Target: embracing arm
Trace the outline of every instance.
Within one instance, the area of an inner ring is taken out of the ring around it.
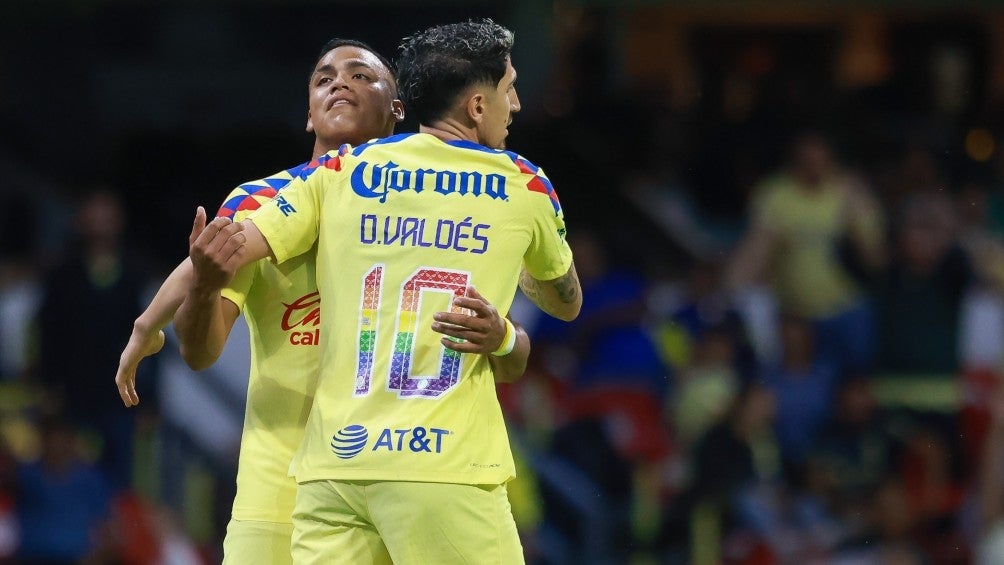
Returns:
[[[565,274],[552,280],[542,281],[534,278],[525,271],[520,272],[519,285],[524,294],[536,305],[546,313],[564,321],[572,321],[578,316],[582,303],[582,294],[579,280],[573,263]]]
[[[503,355],[489,355],[489,361],[492,367],[496,383],[510,383],[516,381],[525,373],[530,351],[530,340],[525,330],[519,323],[509,319],[515,333],[515,344],[512,351]]]
[[[455,305],[468,310],[472,313],[439,312],[435,314],[432,329],[445,335],[440,342],[446,347],[456,351],[486,355],[491,365],[495,382],[513,382],[522,376],[525,371],[530,351],[530,341],[526,332],[518,323],[512,322],[508,324],[492,305],[479,294],[474,287],[468,287],[466,296],[458,297],[453,301]],[[514,339],[514,344],[511,351],[505,352],[500,350]]]
[[[266,241],[254,224],[247,221],[235,224],[226,218],[216,218],[206,226],[204,212],[200,206],[190,241],[190,257],[193,268],[193,275],[183,301],[174,318],[174,324],[179,340],[182,357],[192,369],[200,370],[212,365],[221,353],[239,312],[236,305],[222,297],[220,292],[232,279],[238,269],[271,254]]]

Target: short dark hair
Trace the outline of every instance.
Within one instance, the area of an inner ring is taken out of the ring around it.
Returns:
[[[482,83],[496,85],[505,75],[506,61],[510,54],[514,39],[511,31],[487,18],[481,20],[443,25],[430,28],[404,39],[399,47],[398,68],[398,82],[402,100],[409,113],[413,114],[421,124],[427,124],[442,117],[463,90],[472,85]]]
[[[308,76],[308,82],[313,74],[318,62],[331,51],[337,48],[345,46],[355,47],[369,52],[375,56],[386,68],[389,72],[392,78],[396,83],[396,70],[392,62],[386,58],[379,52],[364,42],[358,40],[339,38],[336,37],[329,40],[323,45],[318,54]]]

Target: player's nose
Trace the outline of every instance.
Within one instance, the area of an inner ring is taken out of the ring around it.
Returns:
[[[521,106],[518,95],[515,89],[513,89],[510,94],[509,100],[511,112],[515,113],[521,111]]]
[[[348,81],[347,74],[343,72],[338,72],[333,78],[330,84],[331,91],[334,91],[340,88],[348,88]]]

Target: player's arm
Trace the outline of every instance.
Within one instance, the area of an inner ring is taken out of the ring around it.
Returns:
[[[468,287],[466,295],[454,299],[454,305],[467,309],[471,314],[451,312],[439,312],[435,314],[432,329],[445,335],[440,342],[447,348],[461,352],[487,355],[493,370],[493,375],[496,382],[513,382],[524,374],[530,351],[530,341],[526,332],[519,324],[503,318],[491,304],[472,287]]]
[[[495,383],[510,383],[516,381],[525,373],[531,348],[529,337],[524,328],[517,322],[507,317],[515,336],[513,349],[510,353],[498,352],[489,355],[489,361],[492,367]],[[504,340],[503,344],[508,343]]]
[[[174,318],[175,329],[179,339],[181,355],[193,370],[201,370],[211,365],[220,355],[239,312],[236,305],[222,297],[220,292],[233,278],[237,270],[260,259],[271,256],[270,248],[259,230],[249,221],[234,224],[229,218],[217,218],[201,229],[197,218],[190,244],[190,257],[193,268],[193,276],[186,295]],[[200,207],[197,217],[205,212]]]
[[[218,290],[215,296],[204,300],[196,299],[184,302],[175,319],[175,325],[179,338],[181,355],[192,370],[202,370],[212,365],[220,356],[235,322],[240,312],[235,304],[219,295]],[[191,310],[197,308],[202,314],[192,316]],[[190,311],[182,312],[187,303]]]
[[[524,294],[536,305],[546,313],[564,321],[572,321],[578,316],[582,303],[582,295],[580,283],[573,262],[565,274],[554,279],[544,281],[534,278],[524,269],[520,274],[519,285]]]
[[[138,365],[143,359],[160,351],[165,341],[164,329],[169,323],[183,301],[193,273],[191,262],[187,258],[176,267],[160,287],[150,304],[134,322],[134,326],[128,342],[121,354],[115,380],[119,393],[126,407],[136,406],[139,402],[135,382]]]
[[[193,276],[191,260],[187,258],[177,266],[160,287],[150,304],[135,321],[133,330],[129,340],[121,355],[115,379],[121,398],[127,407],[138,405],[139,400],[135,385],[136,372],[139,364],[144,358],[160,351],[165,341],[163,329],[168,325],[182,303]],[[204,229],[206,216],[201,206],[197,213],[189,239],[190,246],[194,241],[197,230]]]
[[[565,237],[566,227],[563,213],[554,190],[542,169],[536,168],[524,159],[520,170],[535,170],[533,182],[547,190],[545,194],[535,190],[529,194],[527,213],[532,220],[532,236],[530,244],[523,257],[523,267],[518,280],[519,286],[528,299],[544,312],[563,321],[573,321],[579,314],[583,300],[580,283],[572,258],[572,251]]]

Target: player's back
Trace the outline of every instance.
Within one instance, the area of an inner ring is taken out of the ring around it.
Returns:
[[[318,284],[326,305],[321,334],[322,370],[307,432],[295,469],[298,481],[322,479],[410,480],[498,485],[514,475],[511,454],[488,360],[481,355],[461,355],[443,346],[431,326],[433,312],[452,309],[451,300],[472,285],[503,314],[509,310],[523,264],[533,277],[546,280],[565,274],[571,262],[560,207],[547,178],[536,167],[513,153],[493,150],[465,141],[445,142],[426,134],[405,134],[333,154],[305,182],[306,190],[292,189],[289,200],[276,202],[293,229],[302,223],[316,225],[316,235],[287,236],[281,221],[263,230],[278,257],[287,255],[288,248],[302,249],[316,236],[318,243]]]
[[[546,178],[530,163],[509,152],[491,150],[470,142],[444,142],[428,134],[404,134],[355,148],[339,158],[343,171],[336,189],[323,192],[321,198],[334,199],[334,204],[325,208],[326,221],[321,226],[320,246],[334,245],[340,254],[339,271],[353,264],[359,271],[376,262],[390,262],[397,268],[429,266],[469,271],[477,280],[470,280],[502,311],[507,311],[515,290],[520,263],[532,243],[541,239],[539,222],[535,224],[534,210],[546,201],[551,220],[561,211]],[[564,234],[552,234],[557,241]]]

